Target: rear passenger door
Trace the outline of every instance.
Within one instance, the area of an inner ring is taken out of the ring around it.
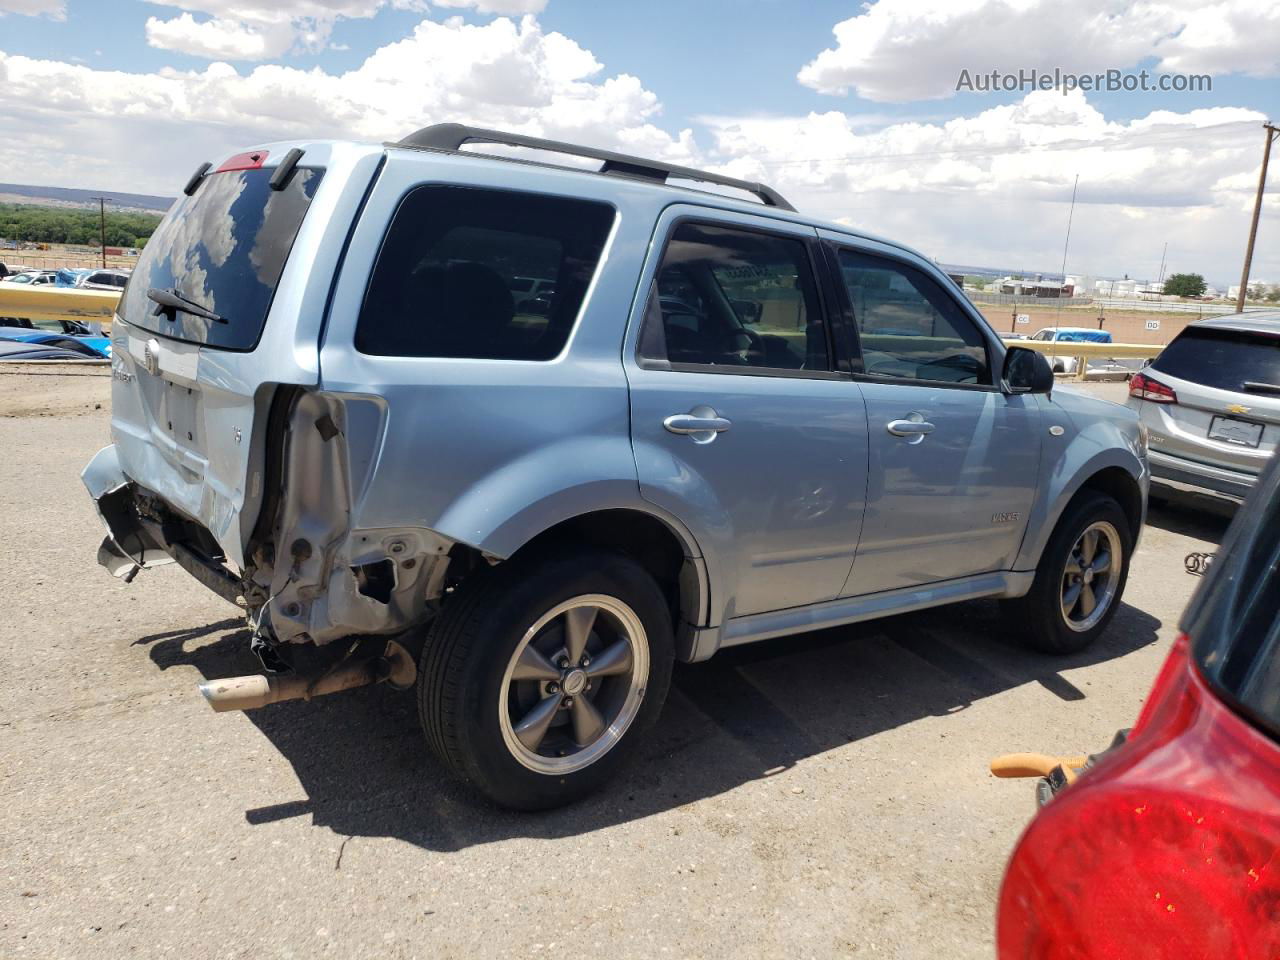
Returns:
[[[855,374],[866,402],[870,453],[866,515],[859,547],[844,594],[851,596],[942,581],[1009,568],[1018,551],[1035,491],[1040,453],[1039,408],[1035,396],[1002,394],[998,382],[1003,353],[995,337],[948,288],[930,266],[899,249],[829,234],[828,260],[837,279],[855,345]]]
[[[632,436],[642,496],[681,519],[699,537],[712,577],[712,602],[726,618],[805,605],[838,597],[849,571],[862,520],[867,445],[865,412],[858,386],[835,365],[827,313],[832,297],[816,267],[821,254],[813,228],[777,220],[689,206],[669,207],[658,223],[623,358],[631,393]]]

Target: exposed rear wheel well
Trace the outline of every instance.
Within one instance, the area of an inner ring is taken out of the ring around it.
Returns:
[[[572,518],[547,529],[520,548],[513,557],[536,551],[574,546],[589,546],[623,552],[639,562],[658,583],[670,605],[673,623],[693,622],[697,615],[699,600],[697,583],[686,568],[685,548],[678,536],[662,521],[648,514],[633,510],[620,509],[599,511]]]
[[[1136,542],[1139,536],[1142,519],[1142,498],[1139,484],[1127,471],[1119,467],[1109,467],[1091,476],[1082,486],[1075,496],[1079,497],[1083,492],[1088,490],[1100,492],[1109,496],[1118,502],[1128,520],[1132,541]]]

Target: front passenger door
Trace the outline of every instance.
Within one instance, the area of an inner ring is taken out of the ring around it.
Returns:
[[[1035,396],[1002,394],[997,381],[1002,355],[989,330],[941,284],[931,267],[894,249],[868,246],[834,246],[830,251],[853,322],[861,365],[859,380],[866,403],[870,452],[867,503],[862,536],[844,593],[845,597],[916,586],[1009,568],[1018,551],[1034,496],[1040,455],[1039,406]]]

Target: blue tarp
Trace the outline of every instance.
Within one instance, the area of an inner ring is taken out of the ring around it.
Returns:
[[[1112,334],[1108,331],[1070,330],[1060,330],[1056,337],[1056,342],[1113,343]]]

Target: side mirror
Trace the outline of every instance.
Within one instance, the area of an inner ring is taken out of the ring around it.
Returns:
[[[1047,359],[1043,354],[1025,347],[1012,346],[1007,349],[1003,366],[1001,387],[1005,393],[1012,394],[1038,393],[1047,394],[1051,393],[1054,383],[1054,374]]]

